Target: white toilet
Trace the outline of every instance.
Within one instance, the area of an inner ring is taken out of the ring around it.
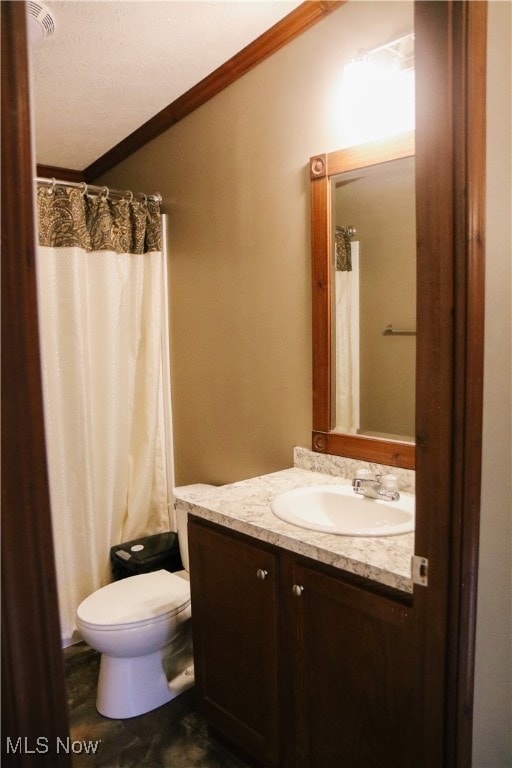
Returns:
[[[88,596],[79,606],[76,613],[77,626],[84,640],[102,654],[99,675],[96,705],[99,713],[110,718],[129,718],[143,714],[166,703],[194,684],[193,669],[190,597],[188,569],[187,515],[178,512],[178,535],[184,571],[173,573],[163,570],[133,576],[111,583]],[[196,489],[208,487],[197,485]]]

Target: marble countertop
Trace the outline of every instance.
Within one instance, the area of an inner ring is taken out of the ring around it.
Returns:
[[[198,489],[176,488],[176,508],[184,510],[188,513],[279,547],[405,592],[412,593],[411,566],[411,556],[414,550],[414,533],[381,537],[354,537],[335,535],[296,527],[277,518],[271,510],[270,503],[273,498],[284,491],[298,487],[329,484],[350,484],[347,479],[309,470],[294,467],[288,469],[222,486]]]

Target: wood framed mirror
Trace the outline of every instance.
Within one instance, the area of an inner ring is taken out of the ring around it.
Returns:
[[[384,141],[372,142],[326,154],[313,156],[310,161],[312,234],[313,375],[313,425],[312,446],[315,451],[410,469],[415,468],[415,450],[414,439],[383,435],[376,428],[376,434],[360,434],[357,430],[345,431],[338,426],[336,415],[337,368],[335,346],[335,243],[333,219],[335,180],[340,179],[338,186],[355,180],[354,170],[362,177],[367,170],[387,168],[397,161],[414,158],[414,133],[405,133]],[[414,378],[415,350],[412,346],[413,366],[412,377]],[[385,326],[382,335],[391,335]],[[412,257],[415,262],[415,237]],[[412,413],[414,410],[414,395],[412,391]],[[411,185],[414,192],[414,179],[412,175]],[[414,335],[412,330],[403,335]]]

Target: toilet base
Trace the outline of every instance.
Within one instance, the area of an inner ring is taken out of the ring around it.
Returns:
[[[178,685],[173,685],[174,679],[168,682],[163,665],[163,651],[159,650],[150,654],[133,658],[109,656],[103,653],[101,658],[97,692],[96,707],[99,713],[106,717],[114,719],[124,719],[141,715],[159,707],[168,702],[193,685],[193,675],[183,682],[183,672],[177,676]]]

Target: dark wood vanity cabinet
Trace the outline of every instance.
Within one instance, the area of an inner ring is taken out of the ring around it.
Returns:
[[[346,581],[343,573],[192,517],[189,523],[189,540],[196,685],[201,708],[212,726],[264,766],[285,768],[408,768],[415,763],[411,748],[412,679],[410,661],[410,608],[406,601],[374,593]]]
[[[233,537],[223,529],[192,520],[188,525],[196,689],[202,710],[211,726],[266,767],[279,765],[278,742],[278,687],[277,683],[278,611],[278,560],[275,553],[246,538]]]
[[[334,575],[286,555],[282,560],[283,591],[290,596],[287,605],[288,616],[282,616],[286,624],[287,673],[291,682],[283,694],[288,715],[284,721],[285,765],[298,768],[410,768],[416,762],[410,748],[413,685],[411,676],[410,609],[404,604],[345,582],[342,576]]]

